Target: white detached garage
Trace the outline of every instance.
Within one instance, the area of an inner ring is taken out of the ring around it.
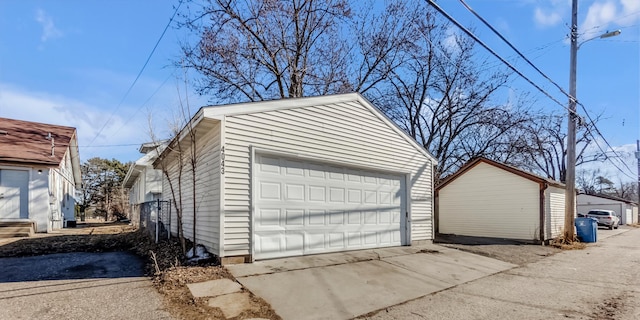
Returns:
[[[191,154],[191,140],[194,136],[197,162],[195,198],[196,204],[196,239],[226,263],[391,246],[409,245],[417,241],[432,240],[432,171],[435,161],[432,156],[360,95],[350,94],[249,103],[201,108],[155,164],[156,168],[166,167],[175,182],[178,175],[177,143],[181,143],[184,155]],[[193,238],[193,188],[182,187],[184,232],[188,238]],[[191,182],[190,165],[184,165],[182,180]],[[173,199],[166,179],[162,198]]]
[[[513,239],[537,242],[549,240],[558,237],[562,232],[564,224],[565,186],[557,181],[550,180],[486,158],[477,158],[464,165],[459,171],[445,179],[436,189],[438,233],[483,237]]]

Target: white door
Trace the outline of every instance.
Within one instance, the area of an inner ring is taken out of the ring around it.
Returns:
[[[633,219],[632,218],[632,209],[627,208],[625,211],[625,219],[624,223],[627,224],[632,224]]]
[[[399,246],[403,244],[405,235],[405,179],[403,175],[394,175],[372,171],[348,168],[265,155],[257,155],[255,167],[255,184],[253,189],[254,209],[254,254],[256,259],[272,258],[390,246]]]
[[[0,171],[0,219],[28,219],[28,186],[29,172],[24,170],[8,170],[4,169]]]

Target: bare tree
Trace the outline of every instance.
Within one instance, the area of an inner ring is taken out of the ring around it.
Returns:
[[[320,92],[328,85],[323,80],[330,76],[333,81],[341,81],[333,69],[343,47],[335,43],[334,39],[340,38],[339,20],[352,17],[347,0],[265,0],[247,1],[225,0],[208,0],[203,7],[191,16],[186,17],[185,25],[200,36],[200,41],[193,46],[186,44],[183,49],[185,65],[196,70],[204,76],[199,84],[199,90],[204,93],[211,93],[223,100],[232,101],[252,101],[303,96],[306,88],[316,87],[315,91]],[[338,83],[330,87],[342,87]]]
[[[439,165],[436,171],[436,178],[451,173],[473,157],[484,156],[498,160],[499,156],[511,149],[509,140],[513,135],[509,135],[518,125],[527,119],[527,113],[511,105],[494,101],[496,94],[508,80],[508,74],[498,71],[480,72],[485,63],[479,65],[472,62],[475,54],[473,40],[452,32],[449,25],[438,22],[434,13],[427,9],[406,8],[411,9],[403,14],[405,19],[410,19],[415,35],[412,46],[408,46],[402,49],[402,64],[393,67],[389,77],[379,85],[379,95],[372,98],[391,118],[438,159]]]
[[[521,134],[525,142],[520,151],[524,161],[531,170],[538,172],[550,178],[564,182],[566,179],[566,128],[564,128],[566,120],[564,115],[554,114],[541,114],[532,121],[527,122],[521,128]],[[608,155],[599,151],[594,151],[593,141],[588,131],[593,130],[592,126],[583,124],[579,129],[577,139],[576,165],[578,166],[592,162],[605,160]],[[594,123],[597,123],[600,117],[595,118]]]
[[[252,101],[357,91],[370,99],[427,149],[438,158],[440,165],[435,175],[450,173],[472,157],[483,155],[499,160],[510,159],[514,150],[512,140],[518,137],[511,132],[529,116],[513,103],[496,101],[497,94],[508,80],[508,75],[499,70],[492,72],[486,61],[478,64],[473,40],[452,32],[449,25],[441,22],[436,14],[425,2],[405,1],[388,1],[382,7],[372,0],[363,4],[346,0],[208,0],[202,8],[186,16],[184,26],[198,34],[198,43],[183,45],[184,59],[180,64],[198,72],[202,76],[197,86],[201,93],[207,93],[222,101]]]
[[[184,234],[183,211],[182,175],[185,161],[181,143],[175,139],[170,140],[166,146],[158,138],[153,128],[151,121],[151,117],[149,117],[149,135],[155,146],[158,157],[157,162],[164,177],[163,192],[165,191],[165,183],[169,187],[172,203],[176,213],[177,233],[183,254],[186,253],[186,243]],[[177,122],[172,125],[173,138],[179,135],[181,126],[179,122]],[[176,167],[172,169],[169,165],[176,160]],[[173,169],[176,169],[176,176],[172,178]],[[164,153],[165,148],[169,149],[171,152]]]

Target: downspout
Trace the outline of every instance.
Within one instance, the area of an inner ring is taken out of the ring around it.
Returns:
[[[539,208],[540,210],[539,216],[540,222],[539,235],[540,243],[543,244],[545,243],[545,229],[546,223],[545,225],[546,220],[545,205],[546,201],[545,196],[545,192],[549,185],[545,182],[542,183],[540,183]]]

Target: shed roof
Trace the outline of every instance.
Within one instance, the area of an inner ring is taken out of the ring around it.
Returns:
[[[27,121],[5,118],[0,118],[0,162],[7,164],[22,165],[34,165],[59,166],[68,147],[70,146],[72,166],[74,173],[74,182],[79,186],[81,182],[80,177],[80,171],[79,156],[77,142],[76,129],[71,127]]]
[[[578,195],[591,196],[605,199],[622,202],[633,205],[637,205],[637,203],[633,201],[622,198],[616,196],[603,194],[591,194],[581,193]]]
[[[565,185],[561,182],[546,178],[540,176],[523,170],[506,164],[495,161],[482,157],[477,157],[469,161],[456,172],[443,180],[436,188],[438,191],[462,175],[476,166],[481,163],[485,163],[509,172],[535,182],[540,183],[546,183],[561,188],[565,188]]]

